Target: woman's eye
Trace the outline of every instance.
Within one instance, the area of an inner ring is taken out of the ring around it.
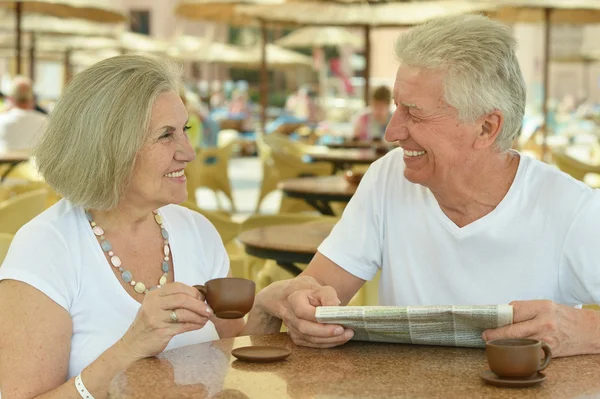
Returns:
[[[185,131],[189,131],[187,130],[191,129],[191,125],[185,125],[183,130]]]
[[[170,138],[168,137],[172,136],[172,132],[168,131],[169,132],[165,132],[162,136],[161,134],[160,139]]]

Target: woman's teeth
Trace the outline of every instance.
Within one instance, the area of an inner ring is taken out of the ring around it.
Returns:
[[[184,175],[184,171],[182,168],[182,170],[175,172],[173,172],[165,174],[165,177],[174,178],[180,177]]]

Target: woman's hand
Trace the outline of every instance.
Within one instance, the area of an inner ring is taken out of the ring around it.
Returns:
[[[119,343],[122,349],[131,357],[136,360],[157,355],[165,349],[172,338],[178,334],[203,328],[211,315],[211,311],[198,290],[185,284],[176,282],[167,284],[163,287],[147,293],[134,321]],[[176,323],[172,318],[172,311],[176,316]]]

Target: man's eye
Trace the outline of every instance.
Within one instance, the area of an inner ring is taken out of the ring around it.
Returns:
[[[410,116],[413,122],[417,122],[417,123],[421,121],[422,119],[414,115],[409,113]]]

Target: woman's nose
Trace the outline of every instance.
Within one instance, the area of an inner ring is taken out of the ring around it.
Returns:
[[[179,148],[176,152],[175,156],[177,160],[186,162],[190,162],[194,160],[196,156],[195,150],[186,135],[180,141]]]

